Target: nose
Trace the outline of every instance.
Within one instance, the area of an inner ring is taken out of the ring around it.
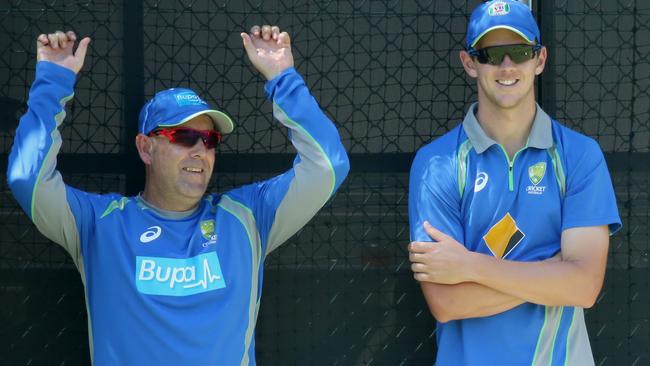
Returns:
[[[205,145],[202,139],[198,138],[194,145],[190,148],[190,153],[192,157],[199,158],[205,156],[208,150]]]
[[[516,65],[512,60],[510,57],[510,55],[506,54],[503,59],[500,65],[500,67],[504,68],[513,67]]]

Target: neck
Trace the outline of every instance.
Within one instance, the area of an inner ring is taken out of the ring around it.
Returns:
[[[515,107],[506,109],[498,107],[491,103],[481,103],[479,98],[478,110],[476,117],[485,133],[491,138],[505,148],[509,156],[513,157],[515,153],[525,146],[532,127],[536,112],[536,105],[534,100],[529,103],[523,103]]]

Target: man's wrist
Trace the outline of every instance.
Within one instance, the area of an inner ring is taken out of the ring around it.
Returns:
[[[468,251],[465,262],[463,265],[464,277],[467,282],[472,282],[481,283],[477,280],[481,279],[480,270],[483,261],[486,259],[484,254],[479,253],[471,251]]]
[[[267,81],[264,86],[266,96],[269,100],[273,100],[273,95],[277,86],[281,81],[283,79],[288,75],[297,74],[297,72],[293,66],[285,69],[277,75],[272,79]]]
[[[62,73],[66,74],[71,73],[76,76],[78,74],[73,70],[69,68],[48,60],[38,60],[40,61],[36,61],[36,67],[37,71],[39,69],[39,65],[43,66],[46,65],[45,67],[53,69],[57,69]]]
[[[283,70],[276,71],[274,70],[272,71],[267,72],[269,73],[262,73],[262,74],[266,80],[267,81],[269,81],[273,79],[279,75]]]
[[[290,70],[295,69],[292,67],[288,67],[273,73],[268,76],[270,77],[267,77],[265,76],[267,80],[267,82],[271,82],[275,80],[280,78],[281,76],[285,74]]]

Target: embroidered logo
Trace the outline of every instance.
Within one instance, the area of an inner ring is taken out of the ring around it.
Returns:
[[[214,236],[215,226],[215,221],[212,219],[208,220],[205,220],[200,222],[200,228],[202,235],[205,239],[210,239],[213,234]]]
[[[538,162],[528,168],[528,175],[530,180],[533,185],[527,187],[527,194],[540,195],[544,193],[546,186],[538,186],[543,179],[545,175],[547,163],[545,162]]]
[[[143,243],[148,243],[156,239],[160,236],[162,231],[160,227],[158,226],[153,226],[148,228],[147,227],[147,231],[143,232],[140,237],[140,241]]]
[[[500,16],[508,14],[510,11],[510,5],[506,3],[501,1],[497,1],[492,4],[488,7],[488,15],[491,16]]]
[[[203,248],[216,243],[217,239],[217,235],[215,233],[215,220],[211,219],[205,220],[200,222],[200,230],[202,235],[204,239],[209,241],[202,243]]]
[[[480,172],[477,176],[475,182],[474,191],[475,193],[480,191],[484,189],[488,182],[489,178],[488,174],[484,172]]]
[[[206,105],[208,104],[195,94],[191,92],[182,92],[174,96],[179,107],[180,106],[191,106]]]
[[[525,235],[518,227],[516,222],[512,216],[507,212],[506,215],[494,225],[490,229],[485,235],[483,239],[489,249],[494,256],[501,259],[506,257],[523,239]]]
[[[538,185],[544,177],[546,169],[546,162],[540,162],[538,163],[533,165],[528,168],[528,172],[530,181],[535,185]]]

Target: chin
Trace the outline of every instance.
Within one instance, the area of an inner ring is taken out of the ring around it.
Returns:
[[[190,198],[199,200],[203,197],[207,189],[207,185],[205,186],[199,187],[193,186],[195,187],[182,187],[179,189],[179,193],[183,196]]]
[[[496,101],[496,105],[502,109],[512,109],[517,107],[521,105],[523,101],[521,98],[512,99],[510,98],[506,98],[502,99],[497,99]]]

